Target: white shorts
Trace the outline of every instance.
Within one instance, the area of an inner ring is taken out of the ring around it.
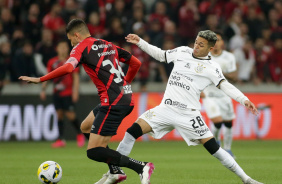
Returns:
[[[219,97],[221,98],[215,97],[207,97],[203,98],[203,104],[207,114],[210,119],[220,116],[224,119],[222,120],[228,121],[233,120],[235,117],[235,115],[231,98],[227,96],[225,97]]]
[[[138,118],[145,120],[152,128],[153,132],[150,134],[156,139],[161,139],[165,135],[170,132],[174,129],[176,129],[189,146],[192,145],[196,145],[200,144],[199,138],[200,139],[206,138],[214,136],[213,135],[204,121],[199,110],[193,111],[185,111],[185,114],[180,114],[177,110],[173,110],[165,105],[160,105],[145,112]]]

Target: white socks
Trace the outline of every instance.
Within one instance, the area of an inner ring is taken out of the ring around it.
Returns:
[[[233,158],[232,156],[220,147],[218,151],[212,155],[215,157],[228,169],[233,172],[242,179],[243,182],[245,182],[249,177],[242,169]]]
[[[222,129],[218,129],[218,128],[214,126],[213,132],[212,132],[216,140],[216,141],[220,141],[221,140],[220,135],[220,130]]]
[[[117,151],[123,155],[128,156],[130,153],[132,149],[136,139],[130,134],[127,132],[126,132],[124,137],[122,141],[120,143],[116,151]]]
[[[232,127],[230,128],[225,127],[223,142],[224,140],[224,149],[227,150],[231,150],[232,138],[233,140],[232,135]]]

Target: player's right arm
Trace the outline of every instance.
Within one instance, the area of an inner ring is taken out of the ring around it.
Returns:
[[[141,49],[145,52],[151,56],[155,59],[161,62],[166,62],[166,57],[165,52],[167,51],[162,50],[159,48],[148,43],[139,37],[138,35],[134,34],[130,34],[125,37],[126,41],[130,43],[135,44]]]

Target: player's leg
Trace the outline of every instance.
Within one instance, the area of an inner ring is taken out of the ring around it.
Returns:
[[[141,183],[147,183],[150,181],[150,177],[154,168],[154,164],[150,163],[138,161],[123,155],[116,151],[106,148],[110,140],[111,136],[116,134],[116,131],[122,120],[125,117],[132,111],[133,107],[121,106],[116,107],[112,106],[111,108],[105,106],[101,106],[99,111],[95,117],[93,125],[94,125],[91,131],[90,137],[88,145],[87,156],[91,159],[100,162],[104,162],[116,166],[129,168],[135,171],[141,176],[146,179]]]
[[[54,148],[56,148],[65,147],[66,145],[64,134],[64,123],[63,118],[64,120],[64,114],[62,109],[56,109],[56,112],[58,120],[58,124],[59,136],[57,140],[53,143],[52,144],[51,146]]]
[[[220,131],[222,126],[223,120],[221,114],[220,108],[217,103],[217,98],[211,97],[207,97],[203,98],[203,104],[205,108],[208,118],[213,122],[214,126],[214,127],[212,130],[212,132],[214,136],[217,141],[217,142],[220,146],[221,137],[220,139]]]
[[[80,129],[80,123],[78,119],[77,118],[75,111],[74,103],[72,101],[72,97],[70,96],[64,98],[64,113],[66,117],[71,123],[75,129],[76,131],[77,146],[79,147],[83,147],[85,143],[85,138]]]
[[[254,180],[249,177],[243,170],[229,153],[228,153],[217,144],[215,138],[213,137],[207,137],[209,138],[200,139],[200,141],[211,155],[212,155],[216,158],[228,169],[233,172],[238,176],[240,177],[243,182],[243,183],[248,184],[261,184],[261,183]]]
[[[233,142],[232,126],[232,120],[230,121],[224,121],[225,130],[224,133],[224,138],[223,143],[224,141],[224,147],[223,147],[230,155],[234,157],[234,156],[231,150],[232,140]]]
[[[120,143],[117,149],[117,151],[124,155],[128,156],[130,153],[136,140],[137,139],[142,136],[142,135],[152,131],[152,129],[150,125],[144,120],[140,118],[129,128],[128,128],[125,134],[123,139]]]

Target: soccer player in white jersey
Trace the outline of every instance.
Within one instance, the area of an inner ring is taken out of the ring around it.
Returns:
[[[129,155],[137,138],[147,133],[151,133],[154,138],[159,139],[169,132],[175,129],[177,130],[189,146],[201,144],[206,148],[208,152],[216,158],[228,169],[240,177],[244,184],[262,184],[254,180],[243,171],[230,154],[220,147],[202,118],[200,112],[201,106],[199,101],[201,92],[209,85],[215,85],[223,91],[229,96],[239,102],[247,108],[254,114],[258,113],[257,109],[249,99],[235,87],[227,81],[222,73],[220,66],[216,62],[212,61],[208,54],[215,45],[217,38],[216,34],[209,30],[199,32],[194,45],[194,49],[184,46],[171,50],[164,51],[152,45],[141,39],[138,35],[130,34],[126,37],[127,42],[135,44],[158,61],[168,63],[173,62],[174,66],[168,81],[166,89],[161,104],[143,113],[131,127],[127,131],[123,139],[117,149],[122,155]],[[112,181],[107,180],[108,175],[106,174],[95,184],[105,184],[116,183],[116,181]]]
[[[211,85],[204,89],[201,95],[206,112],[209,118],[214,124],[213,134],[218,143],[220,144],[220,130],[223,123],[225,126],[225,130],[223,136],[223,147],[230,155],[234,157],[231,150],[232,138],[232,121],[235,117],[233,106],[231,98],[224,93],[224,92],[213,85]],[[212,61],[217,62],[220,66],[222,71],[225,78],[232,80],[236,80],[236,63],[235,56],[231,53],[224,50],[224,42],[222,38],[222,33],[216,32],[217,37],[217,41],[214,47],[210,53]]]

